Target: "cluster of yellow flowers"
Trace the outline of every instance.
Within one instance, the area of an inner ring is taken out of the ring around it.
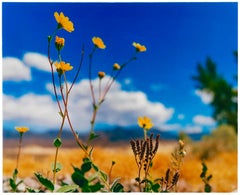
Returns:
[[[57,12],[55,12],[54,15],[55,18],[57,23],[58,23],[57,30],[62,29],[66,30],[68,32],[72,32],[74,31],[74,27],[73,22],[70,21],[68,17],[66,17],[61,11],[60,14]],[[58,73],[61,75],[67,71],[73,70],[73,66],[69,65],[71,64],[63,61],[59,61],[61,62],[55,62],[54,64]],[[151,129],[153,125],[150,118],[149,118],[145,116],[143,117],[139,117],[138,119],[138,123],[140,127],[146,130],[147,130]],[[103,41],[100,37],[95,37],[95,35],[92,39],[92,41],[95,47],[100,49],[104,49],[107,47],[106,46]],[[65,43],[65,39],[61,37],[57,36],[55,38],[55,46],[59,53],[62,48],[63,48]],[[143,52],[147,51],[145,46],[135,42],[134,41],[132,45],[136,48],[136,52]],[[15,128],[18,132],[23,133],[29,130],[27,127],[17,127]],[[113,66],[113,70],[119,70],[122,68],[121,67],[118,63],[114,63]],[[101,79],[106,75],[104,71],[99,71],[97,76]]]
[[[74,31],[74,26],[72,22],[70,21],[68,17],[64,16],[64,15],[61,11],[60,15],[58,12],[55,12],[54,15],[56,20],[58,24],[58,29],[60,29],[62,28],[67,31],[70,32]],[[73,68],[69,63],[61,62],[60,63],[56,62],[55,65],[57,69],[58,72],[63,73],[67,71],[72,70]],[[93,37],[92,40],[94,46],[100,49],[105,49],[106,47],[106,46],[103,41],[100,37]],[[55,43],[55,45],[58,51],[60,51],[64,46],[65,42],[64,38],[63,38],[56,36]],[[133,46],[135,47],[137,52],[142,52],[146,51],[146,47],[145,46],[135,42],[133,42]],[[118,70],[122,67],[118,64],[116,62],[113,66],[114,71],[115,70]],[[105,73],[101,71],[101,72],[98,73],[99,78],[103,78],[105,75]]]

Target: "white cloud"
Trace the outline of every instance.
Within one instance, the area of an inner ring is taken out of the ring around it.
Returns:
[[[192,134],[197,133],[201,133],[203,129],[201,126],[195,125],[186,125],[188,126],[184,127],[184,132],[187,133]]]
[[[32,67],[36,68],[40,70],[49,72],[51,71],[47,56],[37,53],[33,52],[27,52],[29,53],[25,53],[25,55],[23,57],[23,62],[30,67]]]
[[[119,82],[115,82],[107,95],[105,100],[102,105],[97,116],[96,123],[100,124],[119,125],[125,126],[137,124],[137,117],[145,115],[150,117],[156,127],[161,125],[168,121],[172,116],[174,112],[174,108],[166,108],[162,103],[149,101],[144,93],[140,91],[132,92],[123,91]],[[19,98],[5,95],[3,97],[4,106],[3,109],[3,114],[4,120],[11,121],[19,121],[24,122],[27,127],[28,123],[41,127],[58,128],[60,124],[60,120],[58,114],[58,108],[55,102],[52,100],[50,95],[45,95],[27,94]],[[75,85],[70,94],[69,103],[69,111],[72,121],[72,123],[76,130],[81,132],[90,128],[90,122],[92,114],[92,101],[89,88],[89,83],[87,79],[84,79]],[[96,98],[98,98],[98,78],[93,81],[96,92]],[[46,85],[47,89],[52,93],[51,83]],[[106,84],[108,77],[102,80],[103,86],[102,90],[104,90],[104,84]]]
[[[163,131],[170,131],[181,130],[182,128],[181,124],[176,124],[178,123],[174,124],[164,124],[160,125],[157,129]]]
[[[17,58],[11,57],[4,57],[2,60],[3,64],[3,68],[2,66],[3,72],[3,80],[5,81],[9,80],[14,81],[19,81],[24,80],[28,81],[31,80],[31,74],[30,70],[22,61]]]
[[[60,115],[59,117],[57,113],[58,111],[57,106],[51,98],[50,96],[46,95],[38,95],[30,93],[25,95],[18,98],[8,95],[3,94],[3,119],[7,121],[12,121],[21,125],[29,126],[32,127],[36,127],[36,129],[47,130],[43,128],[56,128],[59,123]]]
[[[140,91],[131,92],[123,91],[119,82],[115,82],[106,97],[105,101],[102,106],[101,106],[96,120],[100,123],[106,123],[110,124],[115,125],[115,124],[124,126],[137,124],[137,117],[145,115],[151,118],[153,122],[156,126],[166,122],[172,117],[174,110],[173,108],[166,108],[162,103],[156,102],[150,102],[144,93]],[[74,87],[78,90],[72,93],[72,98],[75,110],[84,110],[84,112],[88,112],[90,117],[92,110],[92,103],[90,99],[90,93],[88,80],[83,80]],[[98,89],[98,79],[93,80],[94,89]],[[103,90],[104,92],[104,87],[109,77],[106,77],[103,81]],[[98,97],[98,90],[96,90],[96,97]]]
[[[199,96],[204,104],[210,104],[213,100],[213,93],[209,92],[205,90],[196,90],[195,93],[198,97]]]
[[[215,120],[211,117],[201,115],[197,115],[193,118],[193,122],[196,124],[201,125],[211,126],[215,124]]]

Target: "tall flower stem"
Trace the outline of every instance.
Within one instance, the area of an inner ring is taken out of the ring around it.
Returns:
[[[50,47],[52,38],[55,33],[55,32],[50,36],[48,38],[48,59],[50,66],[51,70],[51,74],[53,87],[54,93],[57,103],[59,110],[61,114],[63,113],[62,110],[59,99],[57,93],[55,79],[53,67],[53,62],[50,57]]]
[[[22,141],[23,133],[20,133],[19,141],[18,150],[17,156],[16,169],[18,170],[20,155],[21,151]]]
[[[65,99],[64,94],[62,89],[63,89],[61,80],[61,76],[59,76],[59,82],[61,94],[63,100],[64,106],[64,113],[62,113],[62,120],[60,128],[58,134],[57,139],[61,140],[61,138],[62,132],[66,117],[67,113],[68,96],[68,87],[65,73],[63,73],[65,86],[66,90],[66,97]],[[56,178],[56,174],[57,170],[56,172],[57,159],[60,146],[56,146],[56,150],[55,154],[53,170],[53,184],[55,184]]]

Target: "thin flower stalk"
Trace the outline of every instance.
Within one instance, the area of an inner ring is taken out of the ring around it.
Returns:
[[[16,131],[20,132],[19,133],[19,138],[18,151],[17,156],[16,169],[18,169],[19,164],[19,160],[21,151],[22,141],[23,134],[29,130],[29,128],[27,127],[15,127]]]
[[[56,33],[58,29],[58,26],[51,36],[48,37],[48,60],[50,65],[51,71],[52,81],[54,93],[57,103],[59,110],[59,115],[60,113],[62,119],[57,138],[61,140],[61,137],[63,129],[66,120],[66,118],[68,122],[71,130],[74,136],[76,143],[82,148],[86,155],[88,157],[86,149],[80,141],[71,123],[71,120],[69,116],[68,109],[68,100],[70,92],[72,89],[78,77],[83,63],[84,55],[84,47],[82,47],[80,64],[79,65],[77,71],[71,84],[68,88],[67,79],[65,74],[65,70],[61,71],[59,75],[59,80],[60,92],[63,103],[63,108],[61,105],[59,97],[57,91],[56,81],[53,67],[54,63],[51,59],[50,57],[51,55],[50,51],[52,38]],[[61,64],[62,60],[61,55],[60,56],[60,51],[64,45],[64,41],[60,38],[56,37],[55,45],[58,52],[58,58]],[[59,151],[59,147],[56,147],[55,158],[54,156],[53,173],[53,182],[55,185],[56,177],[56,173],[57,159]],[[63,88],[61,78],[62,74],[64,78],[65,88],[65,95],[63,92]],[[70,70],[68,66],[66,70]],[[57,44],[62,44],[61,47]]]
[[[18,170],[20,156],[22,143],[22,137],[24,137],[20,134],[19,138],[18,151],[17,156],[16,169]]]
[[[94,45],[94,47],[90,55],[89,56],[89,82],[92,100],[93,102],[93,112],[92,117],[90,122],[91,124],[90,134],[89,139],[91,135],[94,135],[94,129],[96,117],[98,112],[99,108],[103,102],[106,96],[114,82],[120,74],[125,66],[131,62],[137,59],[135,55],[139,52],[136,51],[133,57],[132,57],[126,62],[120,66],[118,67],[115,66],[115,69],[114,66],[108,81],[102,93],[101,88],[101,80],[100,78],[99,85],[99,98],[97,103],[96,99],[92,82],[92,63],[93,55],[97,48],[99,48],[98,46]],[[115,72],[115,76],[114,74]]]

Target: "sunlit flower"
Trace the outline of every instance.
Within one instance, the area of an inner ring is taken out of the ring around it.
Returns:
[[[148,130],[152,128],[153,127],[153,123],[152,123],[151,119],[145,116],[143,117],[138,117],[138,125],[142,128]]]
[[[146,47],[145,46],[135,42],[133,42],[133,46],[136,48],[137,52],[142,52],[146,51]]]
[[[62,28],[69,32],[75,31],[74,30],[73,23],[70,21],[68,17],[64,16],[64,15],[61,11],[60,16],[57,11],[56,13],[55,11],[54,16],[59,26],[59,29]]]
[[[101,38],[97,37],[93,37],[92,40],[93,44],[97,47],[101,49],[105,49],[106,47],[104,43]]]
[[[61,74],[67,71],[69,71],[73,69],[73,65],[72,67],[69,63],[65,63],[64,61],[60,61],[60,63],[57,62],[54,64],[59,74]]]
[[[98,73],[98,77],[101,79],[105,76],[105,72],[99,71]]]
[[[20,127],[15,127],[15,131],[16,130],[20,133],[24,133],[28,131],[30,129],[27,127],[22,126]]]
[[[122,67],[117,63],[114,63],[113,68],[114,70],[118,70]]]
[[[63,47],[65,42],[65,39],[60,37],[56,36],[55,43],[56,48],[59,52]]]

